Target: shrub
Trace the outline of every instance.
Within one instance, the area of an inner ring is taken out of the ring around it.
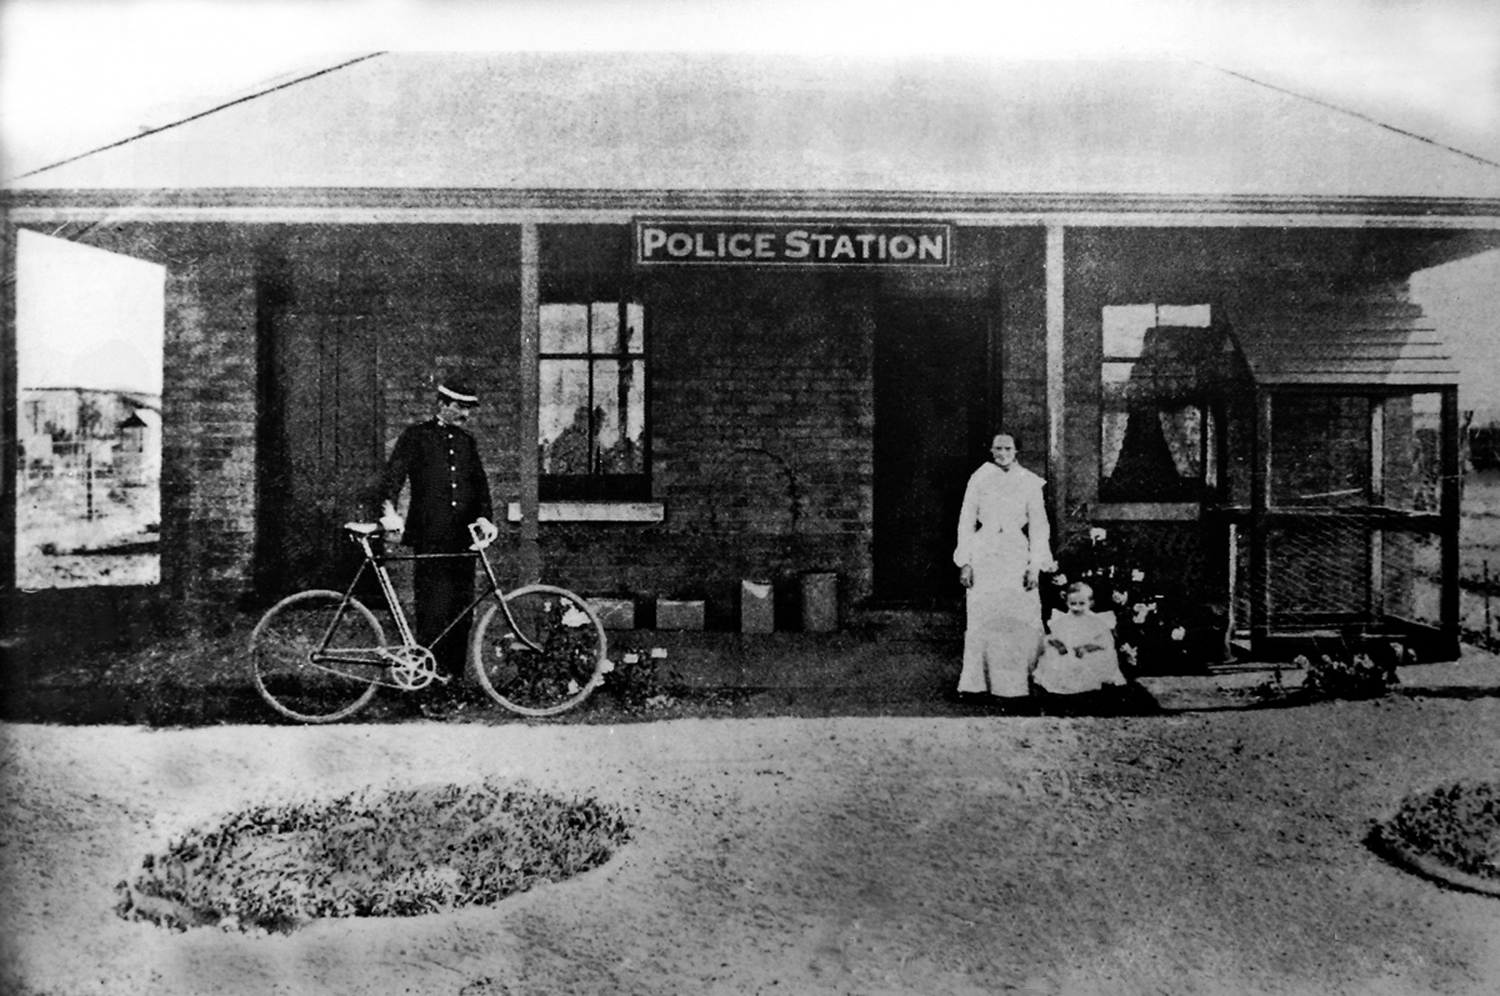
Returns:
[[[1398,683],[1397,667],[1408,660],[1409,652],[1399,643],[1377,640],[1351,640],[1346,638],[1331,652],[1316,652],[1312,658],[1302,654],[1294,662],[1307,671],[1303,687],[1306,693],[1314,697],[1329,699],[1354,699],[1378,697]]]
[[[1393,817],[1375,828],[1378,836],[1469,875],[1500,881],[1500,782],[1460,782],[1406,798]]]
[[[232,815],[217,825],[191,829],[159,854],[146,855],[134,883],[120,882],[117,912],[126,919],[142,919],[179,930],[198,925],[287,932],[309,918],[354,916],[409,916],[492,903],[543,882],[562,880],[603,863],[630,835],[620,808],[590,800],[565,801],[526,785],[488,781],[478,786],[449,785],[387,793],[355,792],[328,801],[259,806]]]
[[[1095,611],[1113,611],[1116,619],[1116,633],[1121,665],[1127,676],[1156,673],[1167,674],[1196,670],[1222,640],[1213,630],[1212,609],[1190,604],[1188,599],[1154,563],[1149,565],[1139,551],[1125,549],[1110,540],[1108,530],[1095,526],[1064,547],[1057,557],[1057,569],[1043,587],[1044,614],[1053,609],[1065,610],[1065,586],[1077,580],[1088,584],[1093,591]]]
[[[667,704],[671,699],[658,667],[658,657],[664,655],[664,651],[654,650],[648,653],[629,651],[622,653],[621,658],[604,677],[603,689],[613,695],[621,707],[628,710],[639,710]]]

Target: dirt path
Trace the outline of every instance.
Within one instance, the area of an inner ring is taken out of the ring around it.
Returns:
[[[343,993],[932,993],[1491,993],[1500,979],[1500,900],[1444,890],[1385,864],[1361,844],[1370,819],[1389,814],[1404,794],[1460,777],[1500,778],[1500,700],[1395,699],[1282,710],[1125,719],[881,719],[681,721],[616,727],[416,724],[330,728],[225,727],[178,731],[4,726],[0,842],[5,874],[0,919],[10,993]],[[477,780],[489,774],[526,777],[551,790],[588,792],[630,807],[638,837],[604,868],[483,910],[403,920],[324,921],[287,937],[201,931],[176,934],[114,917],[112,886],[179,829],[250,802],[328,794],[367,785]]]

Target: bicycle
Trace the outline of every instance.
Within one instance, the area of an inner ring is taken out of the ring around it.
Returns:
[[[470,526],[475,542],[466,552],[438,554],[389,554],[375,541],[382,528],[376,523],[350,522],[343,527],[364,557],[346,592],[317,588],[288,595],[264,613],[249,637],[252,674],[258,692],[274,710],[291,719],[309,723],[333,722],[351,716],[367,704],[381,686],[408,692],[451,679],[438,673],[431,648],[418,644],[387,567],[389,561],[466,557],[479,559],[489,585],[439,633],[439,640],[488,600],[494,600],[474,622],[468,645],[467,662],[480,686],[496,703],[522,716],[542,717],[560,714],[584,702],[610,669],[604,627],[584,598],[564,588],[539,583],[504,592],[486,550],[492,540]],[[373,570],[401,642],[388,644],[379,618],[353,594],[366,571]]]

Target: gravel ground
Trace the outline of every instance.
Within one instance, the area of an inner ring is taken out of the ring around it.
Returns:
[[[228,726],[186,730],[0,725],[1,935],[6,946],[0,989],[17,994],[517,993],[1330,994],[1493,993],[1500,984],[1500,900],[1444,889],[1385,863],[1362,842],[1372,820],[1389,815],[1405,794],[1459,778],[1500,779],[1500,699],[1392,698],[1291,708],[1123,718],[930,717],[686,720],[614,726],[414,723],[323,728]],[[416,918],[321,921],[285,937],[200,929],[178,934],[115,916],[113,887],[178,831],[248,803],[320,796],[364,786],[478,781],[487,775],[523,777],[554,792],[591,794],[628,808],[637,836],[606,866],[483,909]]]

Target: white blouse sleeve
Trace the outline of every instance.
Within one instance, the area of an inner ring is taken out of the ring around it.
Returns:
[[[1050,548],[1050,526],[1046,511],[1043,490],[1045,482],[1039,478],[1027,497],[1027,529],[1030,551],[1029,566],[1040,571],[1052,571],[1055,567]]]
[[[971,564],[971,546],[978,522],[978,505],[979,499],[978,474],[970,477],[966,488],[960,512],[957,534],[957,543],[953,557],[954,564],[961,567]]]

